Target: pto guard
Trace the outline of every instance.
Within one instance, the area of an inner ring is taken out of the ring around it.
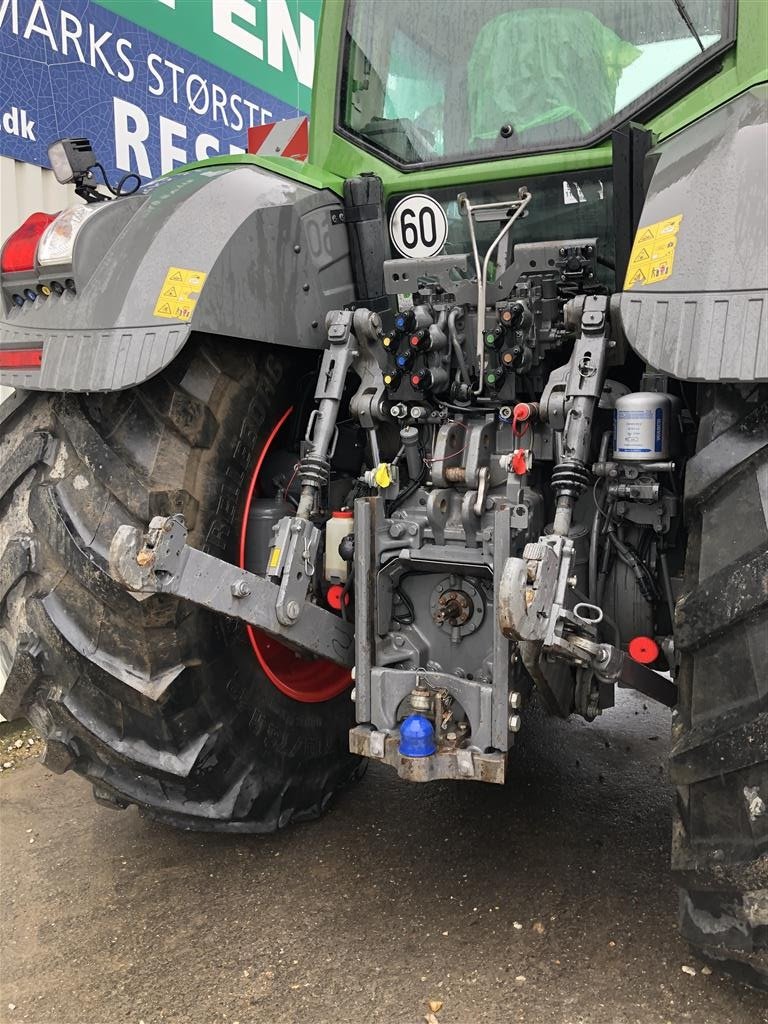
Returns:
[[[331,218],[331,209],[341,209],[340,199],[328,190],[318,190],[247,163],[192,168],[148,184],[136,195],[105,203],[82,226],[75,241],[71,264],[3,275],[0,285],[0,352],[42,348],[41,365],[13,367],[11,358],[0,371],[3,384],[30,390],[86,392],[113,391],[133,387],[163,370],[178,354],[193,331],[304,348],[322,348],[325,339],[324,314],[355,299],[344,218]],[[75,289],[15,305],[12,295],[54,280],[72,281]]]

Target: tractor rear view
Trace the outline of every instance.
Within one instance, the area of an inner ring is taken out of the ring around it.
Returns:
[[[495,0],[452,7],[424,0],[415,21],[410,3],[325,2],[307,161],[229,156],[190,165],[106,202],[93,189],[87,140],[62,140],[52,152],[57,171],[86,201],[56,216],[36,215],[5,243],[0,260],[0,374],[16,392],[0,406],[0,712],[28,718],[46,737],[45,765],[87,777],[98,800],[186,828],[262,833],[317,816],[371,757],[412,782],[449,779],[501,784],[532,702],[558,717],[610,715],[617,685],[672,707],[671,778],[677,788],[671,853],[685,938],[756,985],[768,979],[768,486],[767,7],[744,0],[540,4]]]

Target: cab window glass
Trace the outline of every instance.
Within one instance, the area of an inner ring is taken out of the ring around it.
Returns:
[[[686,0],[687,22],[674,0],[553,0],[465,0],[450,4],[450,17],[446,16],[446,0],[420,0],[416,18],[412,0],[353,0],[349,7],[341,108],[343,126],[401,163],[414,164],[582,145],[623,118],[662,86],[689,73],[713,48],[726,40],[732,9],[727,0]]]

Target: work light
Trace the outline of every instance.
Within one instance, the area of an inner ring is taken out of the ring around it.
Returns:
[[[96,156],[88,139],[59,139],[48,146],[48,156],[54,173],[60,184],[79,183],[87,177],[89,171],[96,163]]]

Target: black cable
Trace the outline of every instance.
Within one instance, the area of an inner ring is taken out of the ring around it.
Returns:
[[[412,625],[415,621],[415,608],[411,600],[402,588],[400,584],[393,589],[393,596],[402,603],[406,607],[407,613],[405,617],[396,615],[393,610],[392,617],[393,621],[401,625]]]
[[[426,465],[420,475],[413,481],[389,503],[388,512],[389,516],[413,494],[421,485],[426,477],[427,470]]]
[[[610,542],[616,550],[618,556],[631,570],[635,576],[641,594],[648,603],[654,604],[658,597],[657,587],[651,571],[636,551],[629,545],[620,540],[616,533],[611,531],[608,535]]]
[[[593,498],[595,505],[595,510],[590,535],[590,544],[588,558],[588,590],[591,600],[596,603],[601,519],[609,520],[597,497],[597,490],[601,482],[598,478],[595,482],[593,489]],[[604,463],[607,457],[612,431],[605,431],[601,438],[598,461]]]
[[[603,550],[603,554],[598,574],[597,591],[595,604],[601,607],[608,578],[610,572],[613,550],[613,546],[607,542]],[[613,527],[609,526],[609,532]]]
[[[134,194],[141,186],[142,182],[140,176],[133,172],[126,173],[120,178],[116,186],[112,186],[109,181],[105,169],[102,164],[97,162],[92,166],[99,169],[102,175],[104,184],[113,196],[118,197],[128,196]],[[129,191],[123,191],[123,187],[126,181],[135,178],[136,185]]]
[[[340,604],[341,617],[345,622],[347,621],[346,606],[346,598],[348,594],[354,578],[354,561],[349,566],[348,574],[342,590]]]

